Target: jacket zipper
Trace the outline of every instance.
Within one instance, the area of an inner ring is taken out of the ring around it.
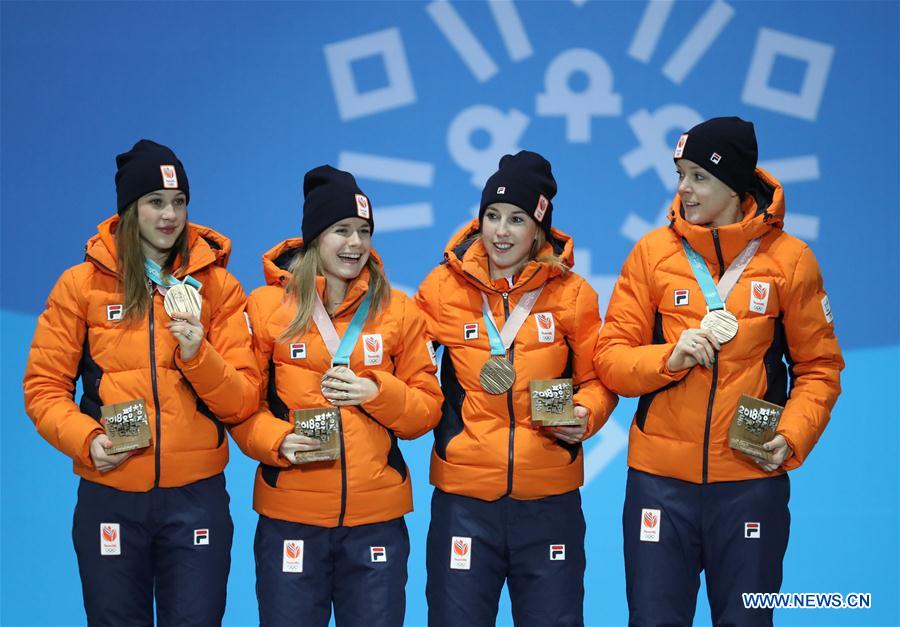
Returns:
[[[347,490],[347,478],[346,451],[344,435],[343,420],[340,427],[341,479],[341,506],[339,515],[338,526],[343,527],[346,512]],[[336,317],[343,312],[353,306],[353,304],[361,302],[363,296],[359,296],[354,302],[349,304],[340,311],[335,311],[332,317]]]
[[[721,279],[725,271],[724,264],[723,254],[721,249],[720,242],[717,229],[713,227],[712,232],[713,240],[719,266],[719,279]]]
[[[155,347],[155,336],[154,313],[155,292],[153,288],[153,284],[148,279],[148,285],[150,289],[149,316],[150,369],[152,389],[155,408],[156,428],[155,459],[155,473],[154,488],[159,487],[160,477],[161,453],[161,414],[158,391],[157,381]]]
[[[515,420],[515,414],[513,400],[513,391],[511,387],[507,392],[507,400],[509,419],[509,441],[508,464],[507,487],[506,495],[511,494],[513,485],[514,462]],[[504,307],[505,320],[509,318],[509,292],[502,292]],[[514,365],[514,343],[507,352],[509,362]],[[520,278],[521,285],[527,285],[536,272],[530,277],[524,281]],[[477,277],[467,272],[463,271],[465,275],[477,281]]]
[[[507,496],[511,494],[513,487],[514,457],[515,425],[515,417],[513,399],[513,388],[511,387],[507,392],[507,399],[509,418],[509,441],[507,489],[506,494]],[[502,294],[504,309],[504,323],[509,317],[509,311],[508,292],[503,292]],[[514,365],[514,342],[508,350],[508,358],[510,363]]]
[[[713,361],[712,379],[708,403],[704,434],[704,443],[702,469],[702,483],[708,483],[709,457],[709,451],[712,415],[718,378],[718,357]],[[713,228],[712,233],[713,240],[719,266],[719,280],[724,273],[724,261],[717,229]]]
[[[338,523],[339,527],[343,527],[346,510],[347,490],[347,475],[345,446],[343,421],[341,421],[340,430],[340,442],[341,464],[341,505]]]

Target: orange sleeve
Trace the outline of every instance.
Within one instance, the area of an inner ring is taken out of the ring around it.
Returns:
[[[792,375],[792,384],[789,398],[777,430],[787,440],[794,453],[784,464],[785,468],[792,469],[800,466],[809,454],[828,423],[831,411],[840,393],[840,372],[845,366],[834,330],[830,307],[817,261],[809,248],[804,248],[798,260],[790,286],[790,291],[784,311],[784,322]]]
[[[95,436],[104,432],[99,423],[91,417],[81,412],[74,400],[75,379],[77,375],[86,333],[86,304],[83,299],[89,291],[83,277],[76,276],[77,267],[68,270],[61,276],[51,292],[44,311],[38,320],[29,355],[23,382],[26,412],[35,424],[38,431],[51,445],[89,468],[94,467],[89,451],[90,443]]]
[[[633,397],[652,392],[686,376],[690,369],[671,373],[666,366],[676,343],[651,344],[656,311],[652,294],[652,271],[649,267],[646,246],[647,239],[643,238],[632,250],[625,262],[612,294],[605,323],[599,335],[594,365],[600,379],[609,389],[623,396]]]
[[[219,294],[203,304],[212,308],[210,324],[205,334],[205,339],[197,353],[190,361],[181,360],[180,350],[176,352],[176,363],[197,394],[217,417],[224,423],[235,423],[245,419],[258,408],[260,376],[252,351],[250,331],[244,312],[246,297],[238,281],[229,273],[222,271],[222,283]]]
[[[400,293],[395,293],[394,298],[403,298],[401,328],[402,342],[393,356],[394,368],[393,373],[380,370],[365,370],[358,374],[375,380],[380,392],[372,399],[361,406],[370,416],[402,438],[411,439],[418,437],[434,428],[440,420],[440,408],[443,398],[436,376],[436,364],[429,349],[425,318],[412,301]]]
[[[424,319],[427,336],[430,341],[439,343],[438,339],[439,335],[440,321],[439,315],[440,309],[440,276],[442,268],[438,266],[424,279],[415,295],[415,302]]]
[[[269,366],[274,345],[274,339],[268,333],[266,321],[261,311],[256,292],[253,292],[247,302],[246,309],[250,326],[253,330],[252,346],[257,369],[260,374],[259,381],[259,406],[249,418],[238,424],[230,426],[230,432],[234,441],[247,456],[269,465],[285,467],[291,466],[290,462],[279,454],[281,444],[286,436],[294,431],[292,422],[279,419],[273,415],[269,409],[266,393],[269,383]]]
[[[594,354],[601,323],[599,314],[597,293],[587,282],[582,280],[577,293],[574,310],[575,314],[574,335],[569,341],[573,355],[572,366],[573,384],[579,388],[573,399],[574,404],[585,407],[590,413],[584,440],[596,434],[606,422],[617,404],[619,398],[607,389],[597,377],[593,365]]]

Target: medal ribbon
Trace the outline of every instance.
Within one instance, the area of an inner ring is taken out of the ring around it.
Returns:
[[[355,313],[343,337],[339,336],[333,323],[327,312],[321,299],[317,293],[313,320],[329,352],[332,356],[332,365],[349,365],[349,359],[354,347],[360,336],[366,318],[370,308],[371,294],[367,294]]]
[[[155,262],[149,259],[145,259],[145,272],[147,277],[154,283],[163,288],[167,289],[177,284],[182,283],[190,285],[199,291],[202,287],[201,283],[189,275],[185,277],[182,282],[170,275],[167,279],[164,279],[161,267]]]
[[[491,354],[495,356],[504,356],[514,340],[518,332],[529,315],[543,288],[542,286],[523,294],[504,324],[503,329],[499,331],[488,303],[487,296],[482,292],[483,305],[482,309],[485,325],[487,331],[491,349]]]
[[[725,302],[745,269],[759,248],[761,238],[752,239],[731,263],[717,285],[714,281],[703,257],[692,248],[686,239],[682,238],[682,243],[696,279],[703,292],[709,311],[725,309]]]

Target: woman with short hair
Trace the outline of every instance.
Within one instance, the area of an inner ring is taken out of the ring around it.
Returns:
[[[670,224],[646,234],[634,247],[616,284],[599,340],[596,367],[601,380],[619,395],[640,397],[629,437],[628,478],[623,516],[627,592],[631,625],[689,625],[693,620],[700,572],[704,570],[714,624],[771,625],[772,610],[743,608],[741,592],[778,592],[790,525],[788,471],[803,464],[825,427],[840,390],[839,376],[844,364],[834,332],[832,313],[817,261],[807,244],[784,232],[784,191],[777,180],[757,165],[757,144],[753,123],[729,116],[705,121],[681,136],[673,156],[680,184],[669,214]],[[755,444],[732,425],[746,432],[768,435]],[[784,406],[776,429],[773,417]]]

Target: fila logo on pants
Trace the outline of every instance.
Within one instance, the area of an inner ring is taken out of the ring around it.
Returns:
[[[386,548],[383,546],[371,546],[370,549],[371,562],[375,563],[376,562],[387,563]]]
[[[761,523],[757,522],[745,522],[744,529],[744,537],[747,539],[759,539],[761,536]]]
[[[565,561],[566,557],[565,548],[565,544],[551,544],[549,547],[549,557],[551,561]]]

